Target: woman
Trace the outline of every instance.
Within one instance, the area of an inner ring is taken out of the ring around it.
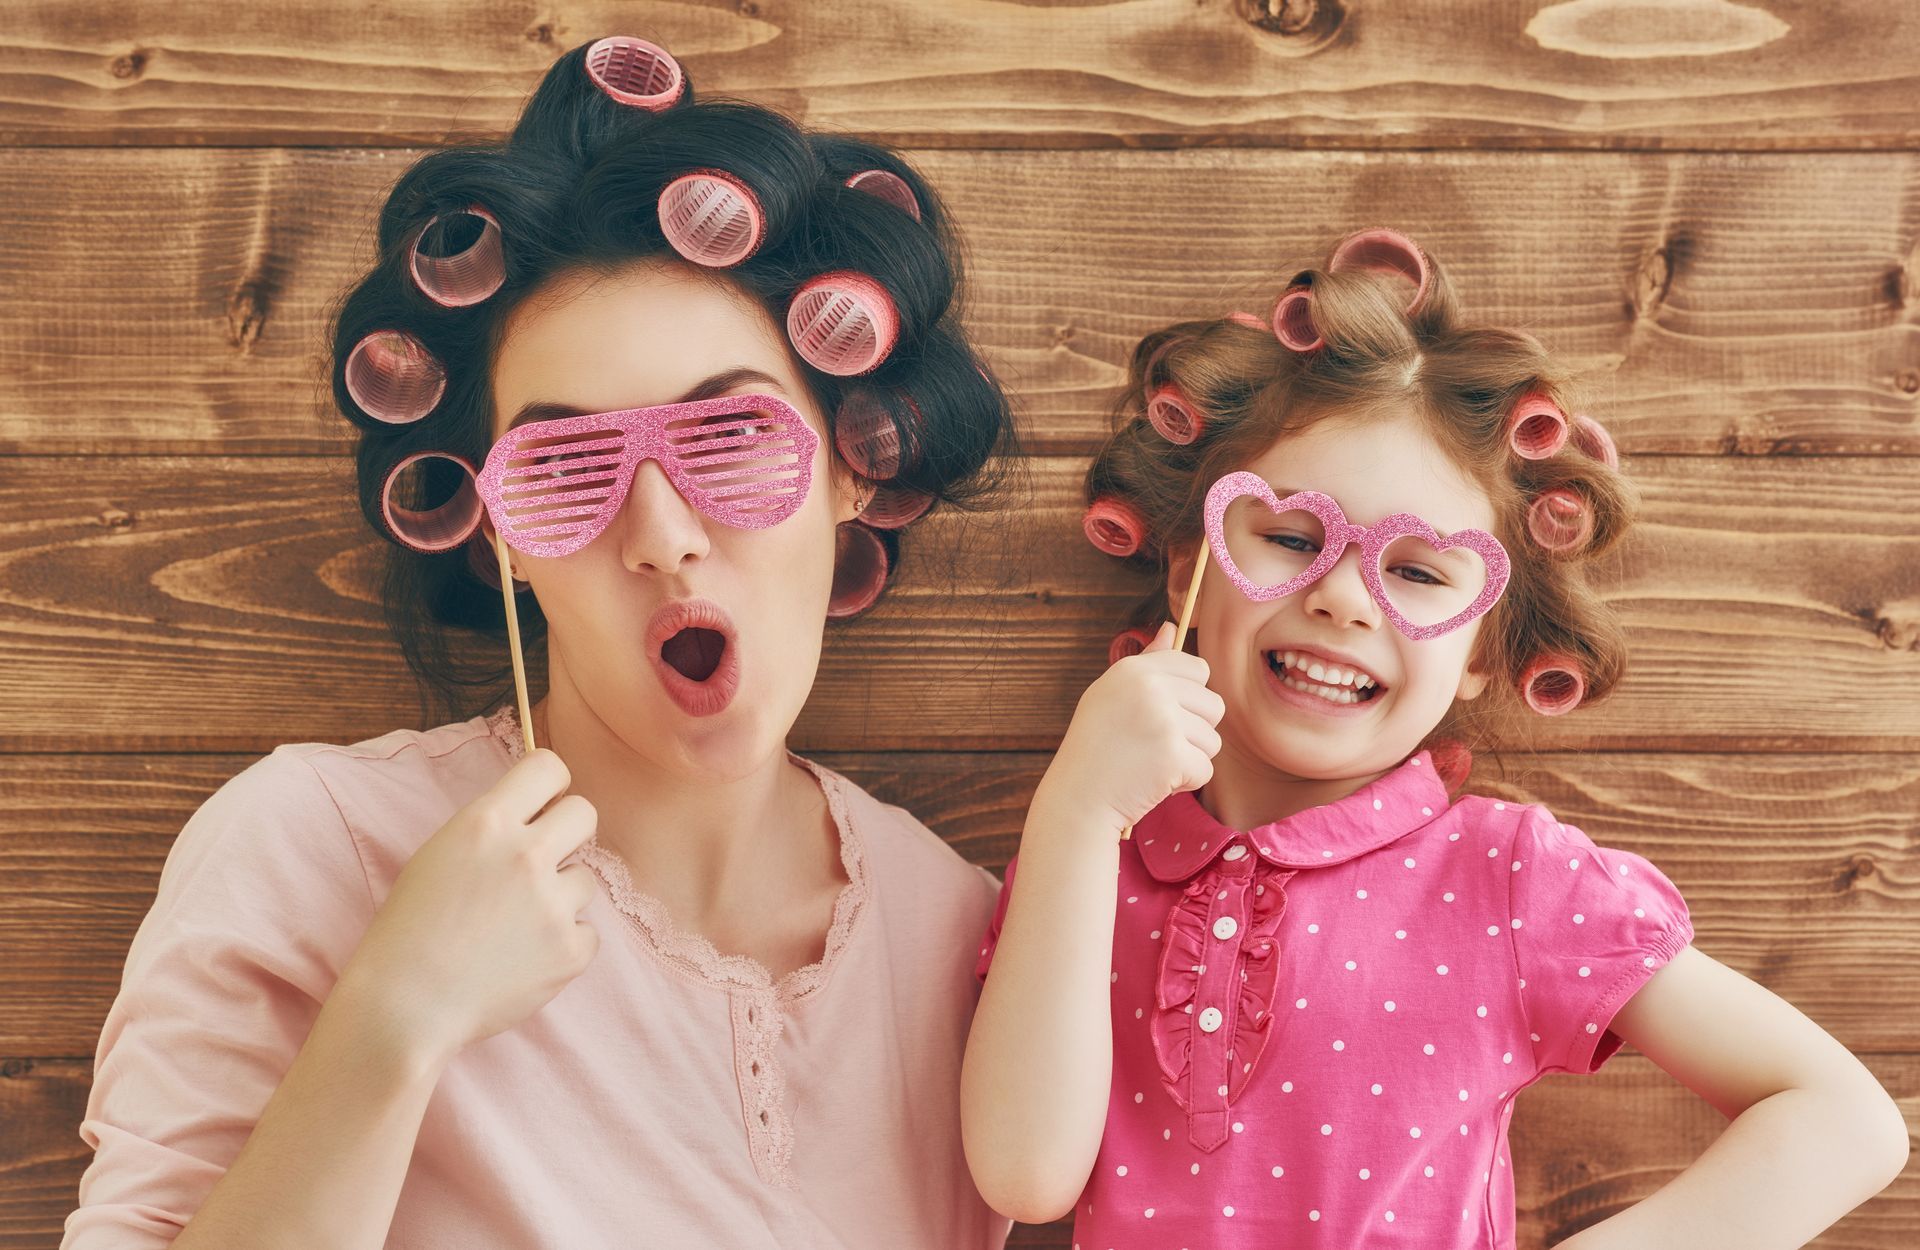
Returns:
[[[1009,437],[1006,404],[952,320],[953,254],[937,199],[899,158],[865,143],[807,134],[751,105],[695,103],[673,58],[643,41],[610,38],[557,61],[506,143],[430,153],[399,181],[382,211],[379,263],[343,303],[335,322],[337,400],[358,425],[362,510],[395,548],[384,594],[410,663],[433,685],[462,682],[438,628],[502,623],[494,537],[502,520],[524,631],[546,645],[549,694],[532,709],[532,753],[515,708],[357,743],[283,745],[223,786],[190,820],[173,848],[102,1034],[82,1136],[95,1148],[65,1246],[999,1246],[1008,1231],[968,1180],[956,1123],[959,1061],[976,993],[969,964],[997,887],[910,816],[784,746],[816,673],[824,618],[863,611],[885,586],[903,523],[974,490]],[[558,489],[561,521],[529,522],[528,492]],[[566,431],[607,435],[578,457]]]

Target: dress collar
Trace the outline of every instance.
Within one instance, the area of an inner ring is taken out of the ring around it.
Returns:
[[[1430,822],[1449,807],[1448,790],[1425,749],[1353,794],[1247,831],[1234,830],[1215,819],[1190,791],[1174,794],[1137,823],[1132,838],[1150,875],[1163,882],[1187,881],[1235,845],[1243,848],[1231,857],[1242,858],[1249,849],[1278,868],[1306,869],[1332,866],[1386,846]]]

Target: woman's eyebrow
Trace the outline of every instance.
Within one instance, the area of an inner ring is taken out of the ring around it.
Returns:
[[[766,384],[784,392],[784,388],[778,380],[760,370],[747,367],[736,367],[712,375],[700,381],[671,403],[686,403],[714,397],[746,383]],[[555,419],[589,414],[593,410],[550,400],[534,400],[523,405],[509,423],[508,430],[530,421]]]

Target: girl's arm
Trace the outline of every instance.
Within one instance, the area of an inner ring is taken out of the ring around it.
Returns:
[[[1562,1250],[1657,1250],[1665,1246],[1691,1250],[1760,1250],[1802,1246],[1899,1176],[1909,1158],[1908,1132],[1900,1109],[1863,1065],[1812,1020],[1763,987],[1689,946],[1651,978],[1614,1018],[1609,1028],[1733,1121],[1693,1164],[1647,1199],[1561,1243]]]
[[[1224,702],[1206,686],[1206,662],[1170,648],[1174,628],[1168,623],[1145,652],[1118,661],[1088,688],[1031,805],[1018,856],[1017,889],[1008,884],[1007,909],[971,1029],[962,1072],[962,1130],[966,1154],[977,1188],[991,1207],[1022,1222],[1043,1223],[1066,1214],[1086,1186],[1103,1134],[1112,1075],[1111,974],[1120,832],[1176,791],[1196,789],[1210,779]]]

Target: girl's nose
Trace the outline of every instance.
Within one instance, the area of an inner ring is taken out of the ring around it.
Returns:
[[[1347,547],[1326,574],[1306,588],[1302,607],[1308,614],[1328,617],[1339,626],[1353,625],[1374,628],[1382,623],[1383,617],[1366,584],[1362,571],[1363,556],[1359,543],[1352,543]]]
[[[703,516],[683,498],[657,462],[648,458],[638,466],[616,522],[624,565],[636,571],[648,568],[667,574],[678,573],[684,560],[704,557],[710,548]]]

